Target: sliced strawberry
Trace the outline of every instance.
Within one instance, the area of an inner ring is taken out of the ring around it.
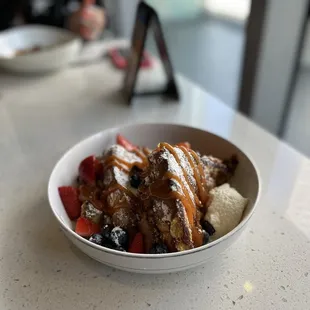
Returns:
[[[132,152],[130,151],[136,150],[139,148],[133,144],[123,136],[119,134],[118,133],[116,140],[117,144],[118,144],[124,147],[127,151]]]
[[[145,253],[144,248],[144,242],[142,232],[141,234],[140,232],[136,234],[129,248],[128,252],[133,253],[141,254]]]
[[[100,226],[97,224],[85,218],[81,217],[79,217],[76,223],[75,232],[81,236],[84,237],[89,237],[92,235],[100,232]]]
[[[191,144],[188,142],[181,142],[176,145],[178,146],[182,146],[188,149],[191,149]]]
[[[81,181],[87,183],[85,184],[95,185],[96,181],[96,175],[101,165],[98,160],[95,156],[90,156],[86,158],[80,163],[79,170],[79,177]]]
[[[81,203],[79,200],[79,190],[76,188],[69,186],[58,187],[59,194],[65,209],[68,215],[71,220],[77,219],[80,216],[81,212]]]

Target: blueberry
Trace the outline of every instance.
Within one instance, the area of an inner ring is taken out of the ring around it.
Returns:
[[[112,249],[123,252],[126,252],[126,250],[121,246],[116,245],[113,241],[109,239],[103,238],[102,244],[101,245],[107,248]]]
[[[207,244],[209,242],[210,236],[204,229],[203,231],[203,245]]]
[[[105,248],[115,249],[116,247],[114,243],[109,239],[103,237],[102,246],[107,247]]]
[[[128,233],[119,227],[114,227],[114,228],[110,225],[104,225],[101,231],[102,240],[102,244],[103,246],[108,248],[113,249],[120,251],[126,251],[128,243]]]
[[[119,227],[116,227],[112,229],[110,236],[111,241],[114,242],[117,247],[121,247],[125,249],[127,248],[128,240],[128,236],[127,232],[123,230],[123,229]]]
[[[134,174],[138,176],[140,176],[140,174],[144,171],[138,167],[135,165],[134,165],[131,170],[130,173],[130,175],[134,175]]]
[[[104,240],[102,246],[106,247],[107,248],[112,249],[123,252],[127,252],[126,251],[123,247],[115,245],[116,244],[111,241],[112,240],[104,239]]]
[[[101,235],[106,239],[110,240],[111,238],[111,232],[112,228],[111,225],[104,225],[101,231]]]
[[[134,188],[138,188],[141,182],[141,180],[139,176],[135,174],[133,174],[130,178],[130,185]]]
[[[149,253],[152,254],[163,254],[168,253],[168,249],[166,245],[164,244],[154,244]]]
[[[210,236],[212,236],[216,231],[212,224],[208,221],[206,221],[208,220],[204,221],[202,225],[205,230],[209,235]]]
[[[130,174],[130,183],[133,188],[138,188],[140,186],[141,182],[141,173],[143,172],[139,167],[135,166],[131,169]]]
[[[93,243],[98,245],[102,245],[103,240],[103,236],[99,234],[93,234],[89,239],[89,241]]]

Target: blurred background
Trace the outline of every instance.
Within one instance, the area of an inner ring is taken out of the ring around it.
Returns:
[[[303,153],[310,155],[310,143],[306,143],[310,138],[310,123],[306,122],[310,114],[310,41],[309,0],[147,0],[146,2],[156,9],[162,22],[164,32],[175,70],[191,81],[222,100],[226,105],[244,114],[271,133],[283,139]],[[79,0],[86,4],[76,11],[67,8],[67,19],[60,25],[74,31],[77,21],[83,16],[83,10],[87,3],[98,3],[92,16],[100,19],[101,31],[105,26],[105,9],[108,19],[108,30],[103,32],[103,41],[106,37],[131,39],[132,31],[138,0]],[[28,0],[43,7],[53,3],[53,9],[65,2],[79,6],[78,0]],[[0,24],[6,18],[3,6],[10,7],[11,3],[23,3],[24,0],[0,0]],[[146,48],[156,55],[154,40],[148,40]],[[56,13],[57,21],[62,19]],[[59,9],[59,15],[65,10]]]
[[[219,98],[232,108],[243,112],[258,124],[274,134],[278,135],[303,153],[310,155],[310,144],[305,142],[310,139],[310,125],[307,121],[310,111],[310,24],[308,20],[309,0],[209,0],[148,0],[147,2],[157,9],[162,21],[172,60],[176,70],[206,90]],[[111,17],[110,29],[115,36],[130,38],[137,0],[106,0]],[[154,45],[150,42],[148,48],[154,51]]]

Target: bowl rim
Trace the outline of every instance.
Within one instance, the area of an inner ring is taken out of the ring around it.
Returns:
[[[123,257],[143,259],[150,259],[171,258],[189,255],[207,250],[225,241],[244,227],[253,215],[257,207],[257,205],[260,200],[262,188],[262,181],[259,170],[256,163],[248,153],[244,151],[236,144],[210,131],[208,131],[198,127],[190,126],[177,123],[172,123],[144,122],[140,123],[128,124],[123,126],[111,127],[91,135],[78,142],[67,150],[60,158],[55,165],[49,178],[48,185],[48,198],[50,207],[55,217],[63,229],[73,237],[84,244],[102,252]],[[246,156],[253,166],[257,176],[258,186],[257,195],[252,209],[233,230],[221,237],[205,245],[185,251],[161,254],[139,254],[126,252],[122,252],[104,247],[104,246],[97,245],[78,235],[75,231],[68,227],[64,223],[55,212],[51,202],[52,198],[51,190],[52,190],[51,182],[55,175],[57,169],[61,162],[72,153],[75,149],[80,147],[87,140],[92,139],[97,136],[100,136],[104,133],[113,132],[117,132],[133,126],[144,126],[142,125],[165,126],[166,125],[198,130],[212,135],[225,141],[234,146]]]
[[[24,54],[19,55],[15,53],[15,54],[11,57],[0,56],[0,60],[3,61],[3,60],[12,61],[16,59],[21,59],[31,57],[34,55],[38,55],[39,54],[41,55],[47,52],[50,52],[62,47],[65,47],[71,43],[75,41],[79,41],[82,42],[81,38],[76,34],[68,29],[60,28],[53,26],[48,25],[26,24],[28,25],[23,25],[16,27],[3,31],[0,35],[0,39],[5,36],[18,31],[20,30],[27,29],[29,30],[34,29],[41,29],[45,31],[52,31],[65,34],[67,35],[67,38],[54,44],[49,45],[45,48],[41,50]],[[15,52],[18,50],[14,49]]]

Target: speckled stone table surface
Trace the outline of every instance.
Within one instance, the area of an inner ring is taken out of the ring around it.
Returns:
[[[54,75],[42,77],[21,77],[5,75],[0,76],[0,295],[0,309],[7,309],[73,310],[88,309],[258,309],[310,309],[310,180],[310,161],[290,147],[284,144],[184,78],[178,77],[183,98],[180,104],[164,102],[159,98],[139,99],[130,107],[122,103],[117,92],[122,77],[107,63],[73,68]],[[92,260],[74,248],[64,237],[50,211],[47,199],[47,183],[49,175],[58,158],[71,146],[89,135],[108,127],[137,122],[154,122],[158,121],[188,124],[212,131],[231,140],[251,155],[259,167],[263,183],[263,193],[260,203],[245,232],[231,248],[202,267],[186,272],[168,275],[150,276],[131,274],[110,269]]]

